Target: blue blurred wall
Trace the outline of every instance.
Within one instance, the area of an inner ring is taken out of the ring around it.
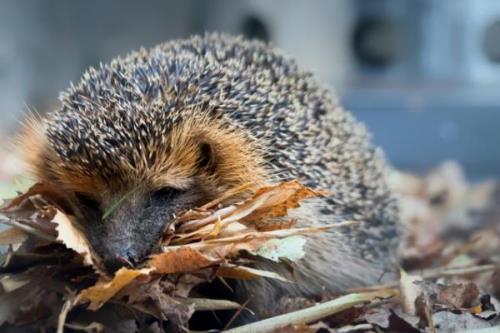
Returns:
[[[395,166],[411,170],[424,170],[446,159],[458,159],[473,178],[500,176],[500,135],[497,127],[500,123],[500,0],[421,0],[411,1],[391,0],[239,1],[223,0],[201,1],[191,0],[109,1],[5,0],[0,3],[0,134],[9,135],[16,129],[17,121],[28,106],[43,112],[52,109],[58,93],[79,77],[86,67],[94,66],[141,46],[148,47],[162,41],[208,30],[245,34],[252,37],[270,40],[298,59],[302,66],[315,71],[321,80],[335,88],[345,106],[366,123]]]

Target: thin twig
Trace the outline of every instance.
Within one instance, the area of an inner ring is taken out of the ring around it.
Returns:
[[[472,274],[478,274],[486,272],[492,271],[500,267],[500,264],[487,264],[481,265],[467,267],[447,268],[431,269],[423,271],[418,271],[410,272],[409,274],[422,276],[423,279],[433,279],[441,277],[460,276]],[[367,287],[363,287],[350,289],[351,292],[363,292],[372,291],[389,288],[393,288],[399,286],[399,281],[388,282],[390,283]]]
[[[236,319],[246,307],[250,301],[251,300],[250,298],[246,300],[239,308],[231,317],[224,327],[224,330],[227,330]]]
[[[199,208],[201,210],[206,210],[215,206],[238,194],[239,194],[253,186],[253,184],[249,182],[235,188],[233,188],[224,193],[223,195],[218,198],[207,203]]]
[[[193,304],[196,312],[197,311],[223,310],[231,310],[238,309],[242,306],[240,304],[232,301],[221,299],[194,298],[192,297],[190,298],[183,299],[179,301],[189,304]]]
[[[58,333],[63,333],[67,315],[75,303],[75,300],[74,295],[71,294],[68,299],[67,299],[63,305],[59,315],[58,317],[57,332]]]
[[[381,290],[375,292],[361,293],[355,293],[343,296],[327,302],[304,309],[277,316],[225,331],[227,333],[266,333],[275,331],[286,327],[303,323],[310,323],[360,304],[369,303],[373,304],[385,299],[398,295],[398,291],[394,288]]]
[[[425,301],[424,310],[424,314],[429,328],[429,332],[432,333],[437,333],[434,323],[432,315],[430,305],[429,307],[429,302],[426,297]]]
[[[223,244],[247,241],[252,239],[273,238],[285,238],[290,236],[307,234],[319,232],[331,229],[340,228],[359,224],[361,222],[355,221],[346,221],[343,222],[320,226],[299,228],[285,229],[257,232],[248,232],[233,236],[225,237],[226,238],[211,239],[199,242],[183,245],[167,246],[163,246],[163,251],[174,251],[182,247],[186,247],[187,246],[194,249],[197,249],[216,244]]]
[[[34,235],[40,238],[44,239],[48,241],[55,242],[57,238],[53,236],[40,230],[14,220],[3,216],[0,216],[0,223],[1,223],[13,226],[18,228],[26,232]]]

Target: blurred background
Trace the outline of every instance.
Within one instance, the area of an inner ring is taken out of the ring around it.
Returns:
[[[500,0],[417,0],[411,1],[391,0],[239,1],[223,0],[201,1],[190,0],[174,1],[105,1],[7,0],[0,3],[0,140],[5,143],[0,149],[6,149],[8,141],[15,133],[24,112],[31,108],[43,113],[56,107],[58,92],[77,81],[85,69],[142,46],[147,48],[164,41],[206,31],[221,31],[270,41],[294,56],[303,67],[313,70],[321,80],[336,90],[344,106],[365,122],[373,134],[375,142],[384,148],[393,166],[410,171],[421,172],[447,159],[457,160],[474,180],[500,175],[500,22]],[[3,153],[0,165],[4,182],[19,171],[16,159]]]

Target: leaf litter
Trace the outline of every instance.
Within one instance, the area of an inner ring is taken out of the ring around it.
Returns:
[[[205,205],[185,212],[166,228],[160,253],[152,256],[138,268],[121,268],[113,277],[106,276],[97,257],[80,231],[63,197],[47,185],[37,184],[23,194],[6,202],[0,212],[0,221],[11,227],[0,233],[0,244],[8,246],[0,272],[0,330],[8,332],[36,332],[40,331],[69,332],[179,332],[189,330],[193,314],[205,311],[212,312],[215,319],[220,311],[233,311],[233,318],[216,326],[234,333],[258,332],[497,332],[500,324],[500,185],[493,181],[469,185],[457,163],[447,162],[423,177],[395,171],[391,175],[391,185],[400,197],[401,218],[407,231],[400,255],[400,280],[383,285],[348,291],[342,296],[321,295],[312,300],[289,299],[277,305],[283,314],[242,326],[229,328],[235,317],[248,310],[244,306],[228,299],[205,298],[196,290],[199,285],[220,281],[231,290],[225,279],[245,280],[263,278],[295,283],[274,272],[255,269],[252,264],[256,259],[288,265],[303,257],[306,239],[303,235],[354,223],[349,221],[325,227],[297,228],[294,220],[288,217],[288,210],[298,207],[302,200],[326,194],[305,187],[294,181],[262,188],[235,204],[233,200],[252,186],[246,184]]]

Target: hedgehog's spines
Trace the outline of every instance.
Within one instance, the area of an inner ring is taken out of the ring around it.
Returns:
[[[249,178],[256,182],[285,180],[296,178],[308,185],[333,191],[332,196],[313,206],[318,220],[325,222],[346,219],[363,220],[366,227],[348,230],[341,236],[328,236],[340,247],[356,258],[383,267],[390,257],[388,248],[395,247],[398,241],[396,224],[397,213],[391,193],[386,185],[384,160],[371,144],[367,131],[339,106],[332,93],[318,83],[311,73],[300,70],[294,61],[272,47],[263,43],[214,34],[160,44],[149,50],[141,49],[126,56],[87,70],[80,81],[61,94],[61,107],[47,118],[37,154],[37,173],[41,178],[75,190],[81,188],[86,191],[105,192],[118,183],[125,185],[139,181],[159,186],[169,172],[169,181],[193,177],[192,167],[197,159],[200,140],[208,140],[219,149],[222,170],[215,176],[202,175],[222,188]],[[178,186],[188,186],[181,180]]]

